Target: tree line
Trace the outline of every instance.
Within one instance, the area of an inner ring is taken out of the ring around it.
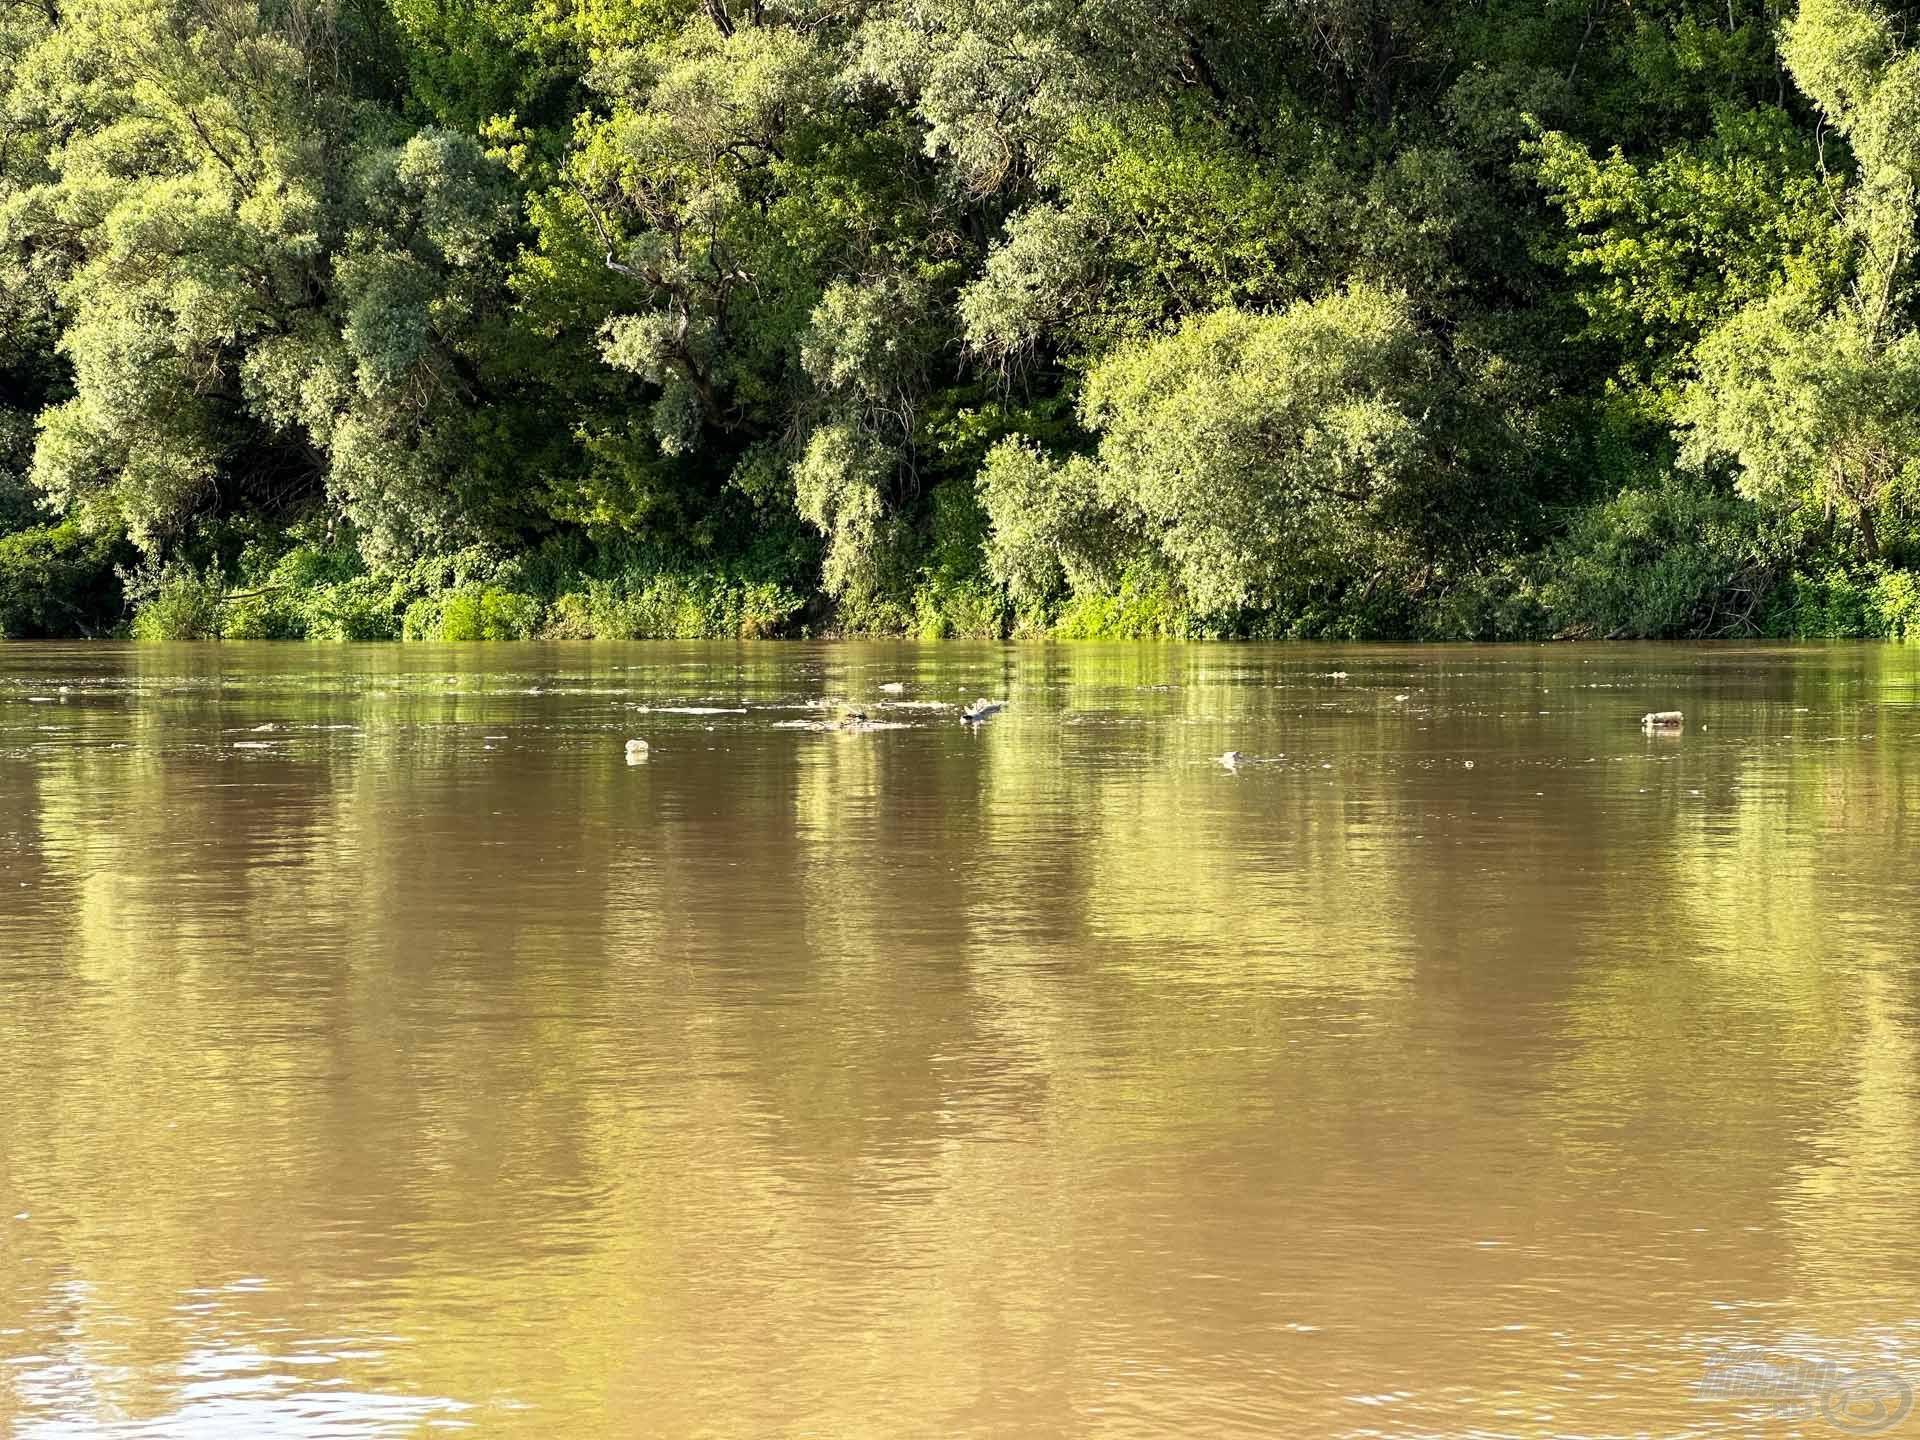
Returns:
[[[0,0],[0,634],[365,638],[881,633],[1482,638],[1920,633],[1920,43],[1919,8],[1843,0],[205,0]]]

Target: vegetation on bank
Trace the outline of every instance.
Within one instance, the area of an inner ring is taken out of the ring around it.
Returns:
[[[1841,0],[1076,0],[0,0],[0,635],[365,639],[900,634],[1477,638],[1920,634],[1920,36],[1920,8]]]

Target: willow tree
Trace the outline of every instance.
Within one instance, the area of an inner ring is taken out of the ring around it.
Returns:
[[[52,6],[18,0],[0,0],[0,534],[37,519],[26,477],[30,462],[35,418],[60,383],[54,348],[57,331],[53,285],[59,272],[51,257],[18,243],[16,237],[32,225],[29,193],[49,178],[52,151],[66,138],[64,130],[41,116],[21,85],[24,62],[53,33],[59,14]]]
[[[1443,419],[1456,403],[1442,356],[1415,323],[1404,297],[1358,285],[1345,292],[1265,316],[1229,309],[1194,318],[1173,334],[1119,350],[1091,372],[1082,405],[1083,422],[1100,436],[1096,455],[1053,462],[1014,441],[996,450],[981,480],[993,526],[991,564],[1022,600],[1038,600],[1063,578],[1078,586],[1112,584],[1115,568],[1136,560],[1164,567],[1197,612],[1225,614],[1319,586],[1366,585],[1433,561],[1434,517],[1469,500],[1470,482],[1448,450]]]
[[[32,477],[53,504],[100,527],[123,527],[152,550],[166,550],[212,516],[241,507],[282,514],[321,503],[355,525],[373,548],[401,551],[461,534],[473,452],[466,425],[484,390],[473,363],[473,341],[499,291],[513,218],[512,198],[474,140],[436,131],[413,134],[356,92],[356,58],[373,46],[325,6],[268,10],[249,0],[76,0],[27,57],[11,102],[44,127],[70,130],[46,158],[44,176],[9,200],[9,256],[45,275],[60,315],[58,347],[72,373],[72,397],[41,414]]]
[[[1849,283],[1832,287],[1804,269],[1787,270],[1772,293],[1745,306],[1705,336],[1697,352],[1699,377],[1682,406],[1689,454],[1697,463],[1725,455],[1738,467],[1742,491],[1756,498],[1844,515],[1852,521],[1861,555],[1877,558],[1885,519],[1907,507],[1920,481],[1920,328],[1916,328],[1916,224],[1920,222],[1920,51],[1901,43],[1893,20],[1865,0],[1805,0],[1783,36],[1783,58],[1793,78],[1851,150],[1857,172],[1845,195],[1844,216],[1853,249]]]

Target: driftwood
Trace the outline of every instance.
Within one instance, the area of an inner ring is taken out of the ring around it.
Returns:
[[[291,588],[288,584],[272,584],[248,591],[234,592],[227,592],[217,597],[215,604],[226,604],[236,601],[250,599],[285,591]]]

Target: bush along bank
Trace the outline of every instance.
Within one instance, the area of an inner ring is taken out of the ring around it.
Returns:
[[[370,571],[351,549],[293,548],[269,564],[226,577],[211,568],[127,569],[128,546],[47,539],[34,531],[0,539],[0,621],[15,636],[130,636],[141,640],[428,641],[774,639],[864,635],[933,639],[1194,640],[1540,640],[1718,638],[1920,640],[1920,573],[1886,564],[1772,556],[1752,538],[1647,534],[1641,497],[1629,497],[1547,552],[1535,566],[1490,571],[1424,599],[1308,593],[1286,610],[1204,613],[1165,576],[1129,573],[1111,590],[1081,592],[1022,609],[985,579],[961,586],[924,578],[902,602],[849,617],[799,583],[733,572],[678,569],[586,552],[538,563],[479,551],[415,562],[404,570]]]

